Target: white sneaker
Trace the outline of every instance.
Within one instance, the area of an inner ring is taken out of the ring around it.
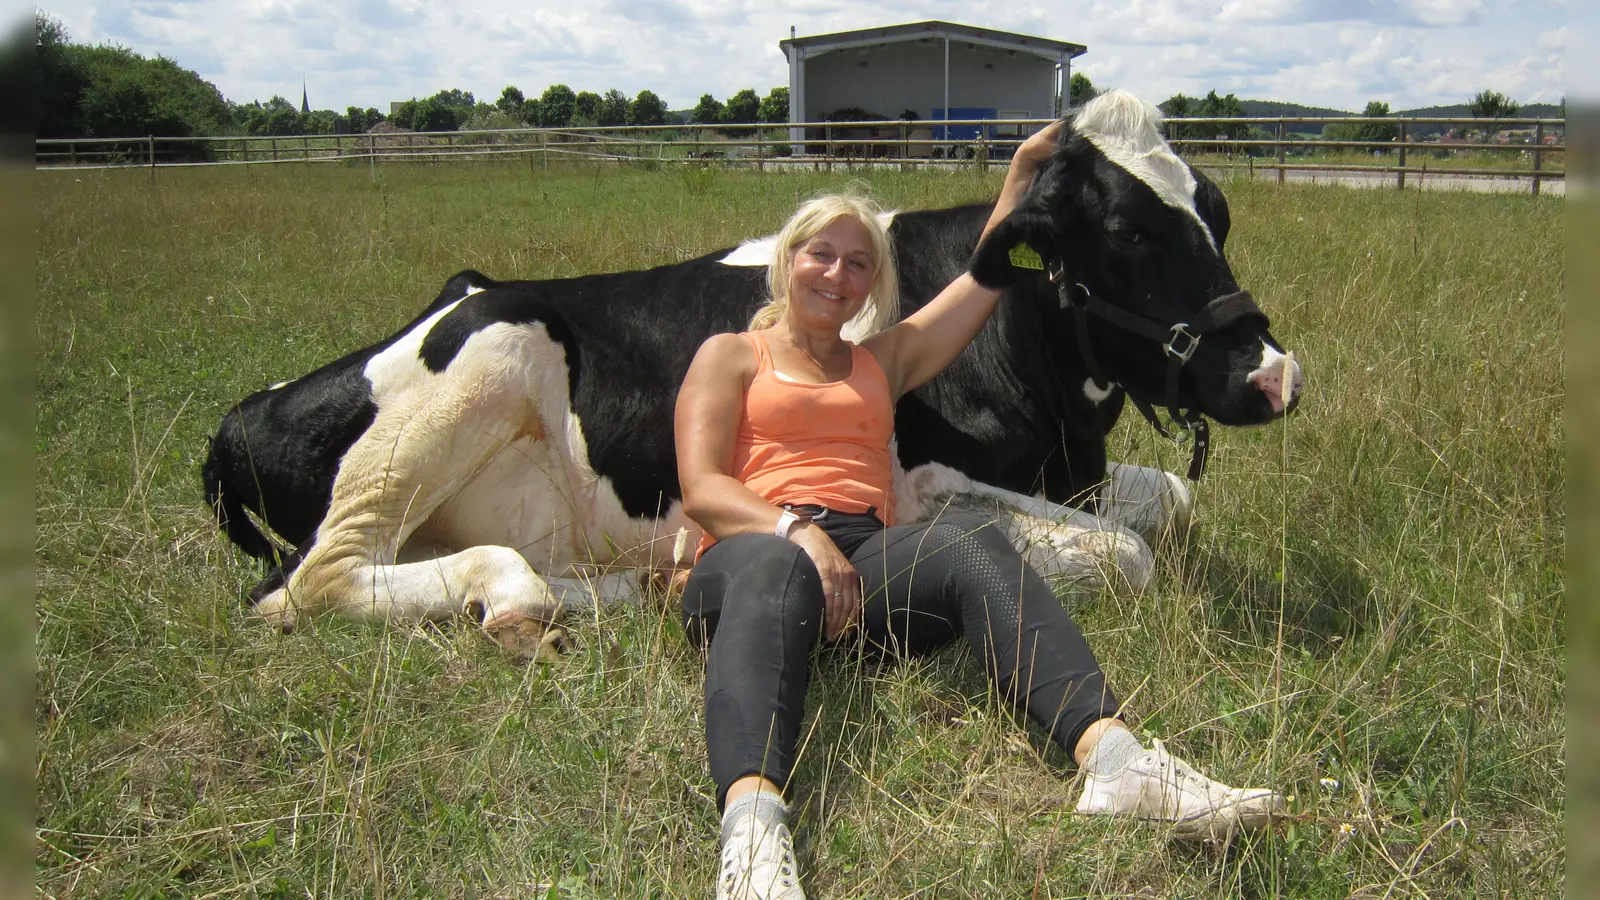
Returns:
[[[805,900],[805,895],[799,884],[791,835],[786,825],[780,823],[771,828],[764,827],[752,814],[737,823],[721,852],[721,867],[716,894],[717,900]]]
[[[1235,789],[1206,777],[1170,753],[1158,739],[1152,747],[1115,776],[1102,778],[1088,772],[1076,810],[1079,814],[1118,814],[1172,823],[1174,836],[1192,839],[1228,839],[1236,829],[1259,829],[1286,810],[1281,796],[1269,789]]]

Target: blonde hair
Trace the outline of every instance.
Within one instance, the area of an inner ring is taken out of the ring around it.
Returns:
[[[840,194],[822,196],[803,203],[775,238],[774,257],[768,268],[768,288],[771,299],[753,315],[748,327],[750,331],[771,327],[786,313],[789,300],[789,283],[796,250],[840,218],[851,217],[863,224],[869,236],[873,261],[872,286],[863,309],[852,321],[866,325],[859,339],[881,331],[893,324],[898,313],[898,280],[892,244],[880,219],[880,210],[869,200],[858,196]]]

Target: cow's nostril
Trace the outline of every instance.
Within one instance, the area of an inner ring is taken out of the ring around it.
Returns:
[[[1266,395],[1274,413],[1280,413],[1284,411],[1287,400],[1284,389],[1284,380],[1281,373],[1276,366],[1269,369],[1259,370],[1249,376],[1249,381]]]
[[[1275,358],[1250,373],[1246,379],[1266,395],[1274,413],[1282,413],[1294,403],[1303,383],[1301,370],[1291,351],[1282,355],[1272,354]]]

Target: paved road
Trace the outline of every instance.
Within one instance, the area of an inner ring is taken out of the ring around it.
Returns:
[[[1422,175],[1408,174],[1406,178],[1406,189],[1413,189],[1420,185],[1427,190],[1451,190],[1502,193],[1530,193],[1531,179],[1485,176]],[[1287,180],[1320,184],[1339,184],[1348,186],[1396,189],[1396,175],[1378,173],[1322,172],[1302,170],[1292,170],[1284,173]],[[1565,196],[1565,180],[1547,179],[1541,183],[1541,193],[1557,196]],[[1210,175],[1247,177],[1250,170],[1242,169],[1207,170]],[[1253,174],[1256,180],[1276,181],[1278,172],[1272,170],[1256,169]]]

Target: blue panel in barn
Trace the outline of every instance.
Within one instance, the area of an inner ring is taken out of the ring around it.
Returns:
[[[933,139],[940,140],[970,141],[978,139],[981,128],[990,139],[995,136],[993,126],[963,125],[933,126]],[[944,108],[935,108],[932,112],[932,118],[936,120],[992,119],[998,118],[998,108],[957,108],[949,108],[949,115]]]

